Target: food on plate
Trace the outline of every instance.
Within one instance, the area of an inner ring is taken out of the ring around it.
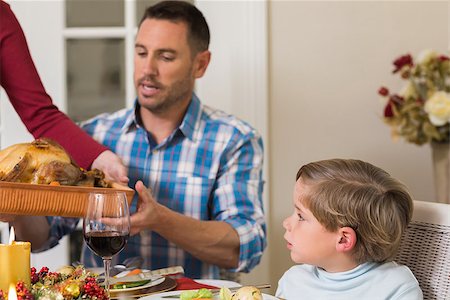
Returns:
[[[238,290],[232,295],[231,300],[261,300],[263,299],[262,294],[260,290],[253,286],[244,286]]]
[[[232,291],[231,293],[230,289],[224,287],[220,289],[219,295],[219,299],[224,300],[231,300],[232,296]]]
[[[148,280],[135,281],[131,282],[121,282],[111,285],[111,289],[124,289],[137,287],[145,285],[151,281],[151,280],[146,279]],[[140,269],[134,269],[126,274],[124,277],[126,277],[136,275],[142,273],[142,270]]]
[[[137,287],[142,286],[147,284],[152,280],[141,280],[143,281],[139,281],[119,283],[113,285],[112,284],[110,288],[113,289],[125,289]]]
[[[209,289],[203,288],[202,289],[196,290],[191,290],[183,291],[180,295],[180,299],[183,300],[193,300],[208,299],[212,299],[213,295],[211,291]]]
[[[224,287],[220,289],[219,294],[217,299],[222,300],[262,300],[263,298],[261,291],[257,288],[253,286],[243,286],[237,290],[234,294],[228,288]],[[180,300],[199,300],[214,299],[212,291],[208,289],[203,288],[199,290],[193,290],[183,291],[180,295]]]
[[[22,143],[13,145],[0,151],[0,181],[40,184],[63,185],[98,187],[110,187],[110,183],[104,180],[105,175],[102,171],[95,169],[91,171],[86,171],[81,168],[73,161],[68,153],[56,142],[52,140],[43,138],[44,139],[37,139],[30,143]]]

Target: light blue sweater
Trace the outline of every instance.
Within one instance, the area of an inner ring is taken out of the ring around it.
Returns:
[[[282,277],[279,281],[276,296],[289,300],[333,299],[331,300],[371,299],[382,300],[386,299],[395,300],[401,299],[408,300],[422,300],[423,296],[418,282],[408,267],[392,262],[382,264],[376,263],[364,263],[353,269],[345,272],[331,273],[325,271],[317,267],[309,265],[297,265],[290,268]]]

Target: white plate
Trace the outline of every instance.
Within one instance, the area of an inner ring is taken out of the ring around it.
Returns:
[[[225,280],[204,279],[196,279],[195,281],[202,284],[218,287],[218,288],[225,287],[229,288],[242,286],[240,284],[236,282]]]
[[[139,298],[139,299],[144,300],[171,300],[169,299],[161,298],[164,296],[174,295],[178,295],[183,291],[170,291],[172,292],[167,292],[155,294]],[[263,300],[277,300],[277,298],[273,296],[266,294],[263,293]],[[217,295],[216,297],[212,299],[219,299]],[[177,299],[172,299],[175,300]]]
[[[110,289],[110,293],[121,292],[133,291],[142,289],[150,287],[155,286],[164,282],[165,278],[166,277],[163,277],[156,280],[153,280],[149,282],[146,284],[140,286],[122,289]]]
[[[151,281],[146,284],[140,286],[127,288],[123,289],[110,289],[111,294],[112,293],[119,292],[125,292],[139,290],[145,288],[151,287],[159,284],[163,282],[164,282],[165,277],[155,280]],[[88,268],[88,271],[92,272],[96,274],[100,274],[104,272],[104,268]],[[130,271],[124,271],[113,277],[118,278],[125,277]],[[145,272],[149,270],[143,269],[141,271]]]
[[[196,281],[203,284],[210,285],[218,287],[228,287],[228,288],[241,286],[240,284],[232,281],[221,280],[217,280],[197,279],[199,280],[194,280]],[[138,299],[145,300],[169,300],[161,297],[165,296],[174,295],[179,295],[183,291],[169,291],[171,292],[167,292],[155,294],[147,296]],[[263,293],[263,300],[277,300],[277,298],[273,296],[266,294]],[[217,295],[214,299],[219,299]]]

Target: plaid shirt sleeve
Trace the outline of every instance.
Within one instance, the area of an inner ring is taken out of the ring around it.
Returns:
[[[258,264],[266,245],[266,226],[263,209],[262,200],[263,183],[262,178],[263,152],[262,138],[253,131],[244,136],[240,135],[231,141],[223,155],[217,181],[217,187],[214,193],[215,202],[214,213],[217,220],[222,220],[230,224],[238,233],[240,240],[240,251],[239,264],[237,268],[232,270],[238,272],[248,272]]]

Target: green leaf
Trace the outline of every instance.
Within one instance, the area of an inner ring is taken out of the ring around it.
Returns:
[[[136,287],[144,285],[150,282],[150,280],[142,280],[144,281],[139,281],[123,283],[115,284],[110,287],[113,289],[123,289]]]

